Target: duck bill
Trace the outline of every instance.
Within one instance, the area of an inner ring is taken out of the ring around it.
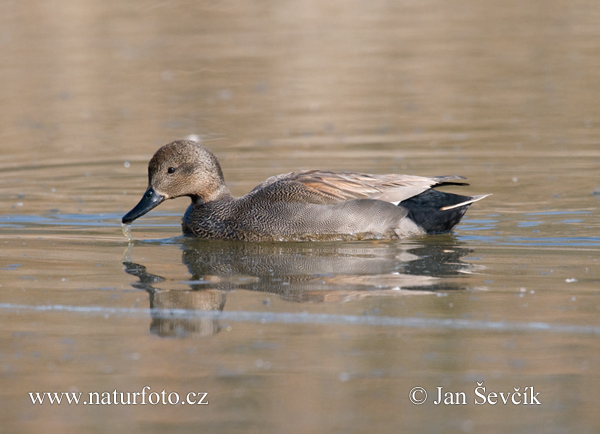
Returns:
[[[149,187],[140,201],[137,205],[122,218],[122,223],[127,224],[131,223],[138,218],[144,215],[164,201],[165,197],[159,194],[151,187]]]

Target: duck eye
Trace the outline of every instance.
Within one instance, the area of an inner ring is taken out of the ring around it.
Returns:
[[[176,167],[169,167],[167,170],[168,173],[170,174],[174,173],[176,169],[174,168]]]

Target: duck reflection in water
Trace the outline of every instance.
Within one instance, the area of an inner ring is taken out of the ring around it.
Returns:
[[[474,272],[477,266],[460,261],[470,250],[459,246],[453,235],[445,235],[437,238],[437,244],[426,240],[422,243],[372,242],[337,243],[249,243],[230,241],[214,241],[180,238],[183,264],[187,266],[192,278],[185,282],[191,290],[164,289],[167,279],[147,271],[145,266],[132,262],[129,258],[134,243],[131,243],[123,261],[126,272],[139,278],[132,287],[146,290],[149,294],[152,317],[151,332],[161,336],[200,337],[216,334],[220,329],[218,315],[169,315],[168,311],[179,310],[213,312],[218,313],[224,309],[227,292],[240,289],[270,293],[290,302],[337,303],[369,297],[394,297],[405,294],[464,289],[464,280],[455,278]]]

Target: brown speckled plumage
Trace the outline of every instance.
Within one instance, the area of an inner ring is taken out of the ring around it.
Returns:
[[[215,156],[200,144],[190,141],[176,141],[160,148],[150,161],[148,170],[149,186],[141,202],[123,217],[123,223],[129,223],[143,215],[166,199],[188,196],[193,200],[183,218],[182,227],[185,234],[208,239],[233,239],[253,241],[365,239],[374,238],[393,239],[428,233],[440,233],[449,231],[459,222],[469,205],[485,196],[470,197],[440,192],[431,187],[446,184],[461,184],[461,176],[424,177],[404,175],[375,175],[360,173],[322,171],[315,170],[295,172],[271,177],[240,198],[233,198],[226,186],[221,168]]]

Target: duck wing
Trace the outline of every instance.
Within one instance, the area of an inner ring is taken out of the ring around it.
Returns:
[[[396,204],[419,194],[435,186],[451,184],[462,185],[467,185],[458,181],[466,178],[457,175],[430,177],[391,174],[383,175],[377,175],[353,172],[337,172],[317,170],[308,170],[288,173],[271,177],[253,189],[252,192],[256,193],[260,191],[273,193],[277,192],[287,194],[291,200],[295,198],[312,203],[327,203],[331,204],[356,199],[376,199]]]

